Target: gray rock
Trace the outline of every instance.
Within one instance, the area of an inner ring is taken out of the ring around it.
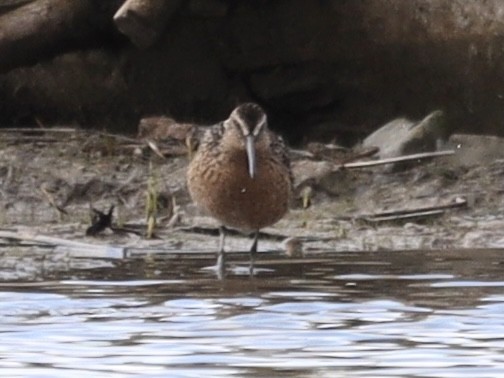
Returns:
[[[425,152],[432,152],[438,150],[445,142],[449,132],[443,111],[436,110],[419,122],[415,122],[404,118],[399,118],[388,123],[377,130],[367,137],[363,142],[363,147],[369,148],[376,147],[380,149],[378,154],[379,158],[391,158],[409,154]]]
[[[500,137],[480,135],[460,134],[453,134],[449,139],[447,144],[450,148],[455,150],[456,154],[452,156],[446,157],[444,159],[450,162],[454,166],[464,166],[489,165],[495,161],[504,159],[504,138]]]

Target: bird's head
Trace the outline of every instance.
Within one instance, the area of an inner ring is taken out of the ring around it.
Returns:
[[[248,169],[250,177],[253,179],[256,173],[257,165],[256,152],[269,147],[270,143],[270,138],[267,129],[267,117],[264,111],[259,105],[252,103],[244,103],[234,109],[227,120],[223,124],[223,130],[222,143],[229,148],[246,150]]]

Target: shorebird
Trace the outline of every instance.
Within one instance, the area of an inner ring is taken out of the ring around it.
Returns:
[[[257,251],[259,229],[272,225],[281,219],[288,211],[292,188],[292,176],[286,147],[281,137],[269,130],[266,114],[259,105],[252,103],[244,103],[234,109],[227,120],[210,127],[205,131],[197,151],[188,168],[187,181],[190,194],[193,200],[198,207],[220,222],[220,242],[217,263],[217,272],[221,279],[225,274],[225,259],[224,246],[226,227],[238,230],[247,234],[253,234],[253,241],[250,251],[250,273],[253,274],[254,255]]]

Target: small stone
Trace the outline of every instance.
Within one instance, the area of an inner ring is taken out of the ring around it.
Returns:
[[[285,253],[288,257],[293,258],[303,258],[304,256],[303,245],[302,241],[298,238],[294,237],[292,237],[285,239],[282,244],[285,250]]]

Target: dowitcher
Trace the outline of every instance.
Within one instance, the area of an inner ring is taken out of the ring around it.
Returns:
[[[247,234],[253,234],[253,241],[250,251],[250,272],[253,273],[254,256],[257,251],[259,229],[272,225],[281,219],[288,211],[292,188],[292,176],[286,147],[281,137],[269,130],[266,114],[259,105],[252,103],[244,103],[234,109],[227,120],[210,127],[205,131],[197,151],[189,166],[187,175],[189,192],[196,205],[220,222],[220,242],[217,265],[220,278],[224,275],[225,265],[224,243],[225,237],[225,227],[236,229]]]

